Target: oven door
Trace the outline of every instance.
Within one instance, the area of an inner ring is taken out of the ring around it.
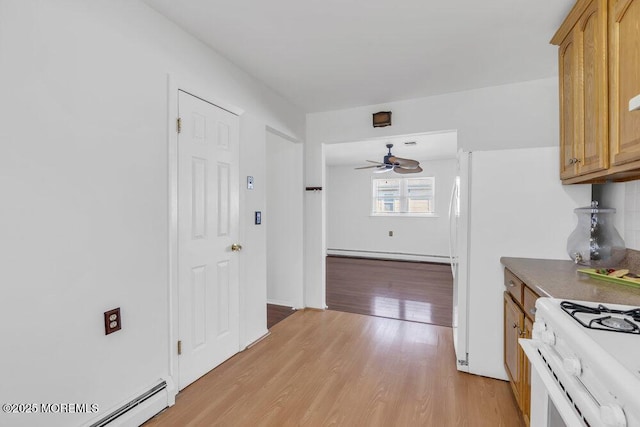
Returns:
[[[525,352],[531,364],[531,404],[530,427],[581,427],[589,425],[600,425],[599,408],[578,380],[567,375],[553,351],[545,351],[544,345],[534,340],[520,339],[519,343]],[[588,419],[588,424],[584,421]]]

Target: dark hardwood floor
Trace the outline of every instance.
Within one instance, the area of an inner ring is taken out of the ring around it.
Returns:
[[[328,309],[333,310],[447,326],[452,326],[453,281],[450,266],[446,264],[441,264],[418,262],[394,261],[328,256],[326,262],[326,294]]]
[[[291,307],[289,307],[271,304],[267,304],[267,328],[271,330],[271,327],[283,320],[294,313],[296,311]]]

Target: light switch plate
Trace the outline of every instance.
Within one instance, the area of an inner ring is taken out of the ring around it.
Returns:
[[[640,110],[640,95],[637,95],[629,101],[629,111],[631,111]]]
[[[253,176],[247,176],[247,189],[252,190],[254,189],[254,180]]]
[[[256,225],[260,225],[261,223],[261,211],[255,211],[255,223]]]

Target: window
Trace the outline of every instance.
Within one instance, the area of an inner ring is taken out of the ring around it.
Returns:
[[[418,178],[372,179],[373,188],[372,215],[416,215],[435,214],[435,205],[434,201],[435,187],[435,177],[422,177]]]

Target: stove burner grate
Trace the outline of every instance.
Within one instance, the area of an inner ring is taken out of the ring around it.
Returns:
[[[590,322],[594,322],[611,329],[625,331],[633,331],[637,326],[633,323],[627,320],[627,319],[615,317],[609,316],[593,320]]]
[[[610,309],[599,303],[597,307],[591,307],[563,300],[560,304],[562,309],[584,327],[592,329],[635,334],[640,335],[640,326],[627,318],[628,317],[632,318],[635,322],[640,322],[640,308],[629,310],[620,310]],[[578,315],[588,315],[602,316],[592,319],[586,324]],[[611,314],[621,315],[626,317],[611,316]]]

